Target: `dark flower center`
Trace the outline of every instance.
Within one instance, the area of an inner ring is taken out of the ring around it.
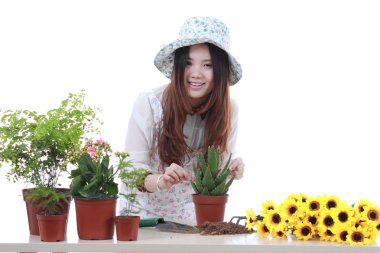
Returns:
[[[310,227],[304,227],[301,229],[301,233],[304,237],[305,236],[309,235],[311,231]]]
[[[263,228],[265,232],[269,232],[269,230],[266,226],[265,224],[263,227]]]
[[[334,200],[331,200],[327,202],[327,205],[328,209],[334,208],[338,205],[337,204]]]
[[[298,209],[294,206],[292,206],[289,210],[289,211],[290,214],[294,214],[297,210]]]
[[[250,217],[249,222],[252,223],[253,223],[253,221],[252,217]]]
[[[315,202],[311,202],[310,204],[310,208],[312,211],[320,209],[319,208],[319,203]]]
[[[308,218],[308,221],[314,225],[315,223],[316,225],[317,219],[317,218],[312,216]]]
[[[303,204],[304,203],[308,200],[304,197],[302,199]]]
[[[378,218],[378,213],[374,210],[370,210],[368,213],[368,218],[372,220],[377,220]]]
[[[270,206],[266,209],[269,210],[274,210],[274,207],[272,206]]]
[[[363,205],[360,205],[358,209],[359,209],[360,212],[363,212],[364,210]]]
[[[380,230],[380,225],[379,223],[376,227],[377,230]]]
[[[362,242],[364,239],[364,237],[362,233],[358,232],[354,232],[351,236],[351,239],[356,242]]]
[[[272,222],[276,224],[280,223],[281,222],[281,218],[279,214],[274,214],[272,218]]]
[[[335,235],[329,230],[326,230],[326,234],[330,236],[331,236]]]
[[[345,212],[340,212],[338,216],[339,221],[344,222],[346,222],[348,219],[348,214]]]
[[[342,241],[346,241],[347,239],[348,232],[346,231],[344,231],[340,233],[340,238]]]
[[[329,216],[324,219],[324,224],[329,227],[333,226],[334,224],[334,220]]]
[[[285,234],[281,231],[278,231],[277,234],[280,238],[281,237]]]

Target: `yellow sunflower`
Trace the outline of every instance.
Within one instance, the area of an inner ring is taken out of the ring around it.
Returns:
[[[301,193],[297,194],[289,194],[285,200],[286,201],[290,200],[294,200],[299,206],[301,203],[305,203],[309,197],[305,194]]]
[[[258,235],[263,237],[267,237],[268,236],[270,232],[268,228],[263,221],[257,221],[256,226]]]
[[[316,234],[315,228],[313,226],[310,222],[298,222],[295,226],[295,235],[297,239],[302,240],[308,240],[314,237]]]
[[[360,213],[364,211],[364,207],[372,205],[372,203],[368,200],[364,199],[360,199],[359,202],[355,203],[354,208]]]
[[[272,226],[270,229],[270,233],[273,237],[274,238],[285,238],[287,236],[288,228],[287,224],[284,222],[280,222],[282,223],[275,225],[277,226]]]
[[[264,216],[266,215],[269,210],[272,210],[276,209],[276,205],[274,201],[269,200],[264,202],[263,202],[261,206],[262,206],[261,215]]]
[[[322,212],[318,218],[318,230],[323,231],[328,230],[326,229],[332,230],[336,224],[336,222],[334,218],[331,213],[332,212],[324,211],[326,212]]]
[[[328,228],[322,229],[318,228],[318,235],[319,235],[321,240],[326,241],[336,241],[336,239],[335,234],[331,231],[333,230],[327,229]]]
[[[266,223],[268,228],[270,229],[270,227],[276,226],[285,221],[284,217],[285,215],[279,210],[269,210],[267,214],[264,218],[264,222]]]
[[[347,243],[348,230],[349,229],[344,226],[338,226],[336,230],[334,231],[335,233],[335,237],[337,242],[340,243]]]
[[[284,219],[287,220],[292,221],[296,221],[298,217],[298,215],[297,217],[299,206],[298,208],[297,202],[293,199],[288,198],[288,199],[281,203],[279,207],[280,210],[283,210],[284,215]]]
[[[355,224],[354,210],[353,208],[347,205],[341,205],[336,208],[331,209],[331,215],[334,221],[341,225],[351,226],[354,222]]]
[[[316,213],[320,211],[322,207],[323,202],[323,198],[319,196],[320,197],[312,198],[308,198],[304,206],[302,206],[302,209],[306,210],[304,211],[312,212]]]
[[[329,210],[333,208],[339,207],[338,206],[341,202],[339,197],[332,195],[330,196],[324,196],[324,207]]]
[[[350,245],[364,245],[369,243],[370,241],[370,232],[360,226],[358,227],[357,228],[353,226],[348,230],[347,241]]]
[[[306,215],[304,220],[306,220],[306,221],[311,223],[313,227],[317,228],[318,222],[318,215],[310,213],[311,214]]]
[[[251,210],[246,210],[246,228],[251,231],[256,224],[257,220],[256,221],[256,216],[252,208],[249,209]]]
[[[364,220],[368,220],[376,223],[376,224],[380,222],[380,211],[379,207],[378,207],[374,205],[368,205],[362,208],[365,210],[361,213]]]

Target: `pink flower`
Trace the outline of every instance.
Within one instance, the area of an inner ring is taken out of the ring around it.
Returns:
[[[105,143],[105,141],[104,140],[100,138],[101,139],[96,140],[96,144],[97,144],[101,145]]]
[[[90,147],[86,150],[90,153],[96,153],[95,150],[95,148],[94,147]]]
[[[96,152],[89,152],[90,157],[92,158],[96,156]]]

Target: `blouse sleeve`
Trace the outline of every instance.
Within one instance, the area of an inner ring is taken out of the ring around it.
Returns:
[[[238,128],[238,116],[239,110],[238,105],[232,98],[231,101],[231,132],[229,138],[228,137],[227,149],[229,153],[232,153],[232,158],[236,157],[236,144]]]
[[[148,95],[145,93],[141,93],[138,98],[134,104],[131,116],[128,127],[126,141],[125,145],[125,149],[130,155],[132,159],[133,163],[135,167],[150,169],[149,166],[150,156],[150,152],[152,148],[152,137],[153,117],[153,113],[149,101]]]

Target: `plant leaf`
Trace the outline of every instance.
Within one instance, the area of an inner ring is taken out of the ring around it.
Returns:
[[[227,193],[229,189],[229,188],[234,180],[234,178],[231,178],[227,183],[225,186],[224,192],[223,195]]]
[[[210,170],[213,178],[214,177],[215,177],[217,173],[218,169],[218,162],[219,158],[217,154],[217,152],[214,148],[210,147],[208,149],[208,167]]]
[[[206,186],[203,188],[207,188],[210,193],[215,187],[215,184],[213,176],[212,178],[211,170],[209,169],[207,169],[204,175],[204,179],[203,177],[202,182],[203,186]]]
[[[225,182],[224,182],[220,184],[216,187],[210,192],[210,195],[214,196],[218,196],[226,194],[224,193],[225,187]]]

